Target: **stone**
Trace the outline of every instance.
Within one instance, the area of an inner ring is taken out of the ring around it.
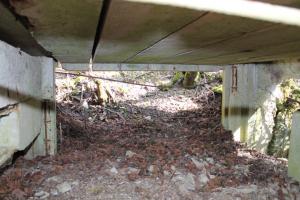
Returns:
[[[164,170],[163,172],[164,176],[170,176],[171,175],[169,171]]]
[[[154,170],[154,165],[150,165],[148,168],[148,170],[151,174]]]
[[[248,194],[257,192],[257,186],[252,184],[253,185],[250,185],[246,187],[242,187],[238,188],[238,191],[241,193]]]
[[[200,162],[194,158],[191,158],[192,161],[199,170],[203,169],[205,166],[205,164]]]
[[[145,116],[144,118],[147,120],[151,121],[152,120],[151,116]]]
[[[178,175],[173,179],[175,180],[178,185],[179,183],[179,190],[183,193],[187,192],[188,191],[194,191],[195,189],[195,182],[194,177],[196,176],[191,173],[186,174],[188,175],[184,175],[180,173],[177,173],[180,175]]]
[[[74,181],[70,184],[73,186],[78,186],[79,185],[79,181],[77,180],[75,181]]]
[[[208,176],[205,174],[200,174],[198,177],[198,179],[201,185],[202,186],[206,185],[209,180]]]
[[[211,164],[214,164],[214,159],[209,157],[205,159],[207,160],[206,161]]]
[[[110,170],[111,173],[114,174],[118,174],[118,170],[114,167],[113,166]]]
[[[56,196],[59,194],[57,190],[55,189],[51,189],[50,192],[51,195]]]
[[[171,167],[172,172],[173,171],[177,170],[176,169],[176,168],[173,164]]]
[[[88,110],[89,108],[89,106],[87,100],[85,100],[83,101],[81,106],[85,109]]]
[[[134,157],[132,156],[136,155],[136,153],[129,150],[127,151],[126,152],[125,156],[129,158]]]
[[[51,177],[47,179],[46,178],[46,182],[54,182],[59,183],[63,182],[63,179],[61,177],[57,176],[52,176],[54,177]]]
[[[45,199],[49,197],[51,195],[47,192],[43,191],[40,191],[36,193],[35,194],[34,196],[39,198],[40,199]]]
[[[71,185],[67,182],[63,182],[63,183],[57,185],[56,187],[60,194],[61,193],[65,193],[71,190],[72,189]]]
[[[129,167],[128,166],[127,171],[128,174],[133,173],[139,173],[140,171],[141,170],[136,168],[130,167]]]

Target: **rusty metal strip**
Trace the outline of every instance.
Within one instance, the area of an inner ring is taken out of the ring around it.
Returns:
[[[238,85],[237,87],[238,82],[237,73],[237,66],[233,65],[232,68],[232,83],[231,90],[233,95],[234,95],[237,93]]]

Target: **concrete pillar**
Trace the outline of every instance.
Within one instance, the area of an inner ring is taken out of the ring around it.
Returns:
[[[0,165],[5,162],[3,158],[11,157],[4,151],[10,154],[14,152],[30,149],[28,156],[30,158],[40,155],[54,154],[56,149],[55,111],[54,88],[54,64],[53,59],[44,57],[33,57],[5,43],[0,41],[0,152]],[[45,144],[48,144],[47,149]]]
[[[268,145],[272,138],[272,133],[274,125],[274,117],[276,113],[276,99],[281,97],[281,92],[278,86],[282,80],[290,78],[299,78],[300,70],[298,61],[289,61],[291,62],[272,64],[248,64],[238,65],[231,67],[227,67],[224,69],[223,82],[223,89],[222,121],[224,128],[232,131],[236,141],[244,142],[250,147],[265,153],[267,149]]]
[[[298,111],[294,113],[292,123],[292,131],[290,141],[289,157],[288,164],[288,175],[294,178],[298,181],[300,181],[300,111]]]

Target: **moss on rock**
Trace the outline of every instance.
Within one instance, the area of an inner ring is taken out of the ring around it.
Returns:
[[[279,99],[277,99],[276,105],[277,109],[276,114],[274,118],[275,125],[273,129],[273,133],[272,138],[268,146],[268,154],[273,155],[279,157],[288,157],[291,130],[292,118],[293,113],[300,108],[300,103],[299,105],[300,97],[300,89],[295,80],[291,79],[285,81],[280,84],[280,89],[282,93],[282,97]]]

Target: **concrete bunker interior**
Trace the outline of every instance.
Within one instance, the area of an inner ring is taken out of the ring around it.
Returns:
[[[299,80],[300,68],[299,60],[300,54],[299,38],[300,4],[297,0],[285,1],[278,0],[257,1],[237,0],[224,2],[229,5],[243,5],[252,8],[260,8],[266,12],[242,12],[243,8],[227,7],[221,8],[208,1],[200,0],[193,10],[188,0],[185,5],[169,4],[169,1],[125,0],[87,0],[83,1],[33,0],[27,1],[1,0],[0,5],[0,141],[0,165],[11,163],[14,153],[26,150],[26,159],[35,159],[39,156],[48,156],[49,159],[57,155],[57,140],[60,126],[56,123],[55,70],[59,66],[65,70],[76,71],[126,71],[210,71],[223,70],[222,106],[219,114],[224,130],[220,128],[220,132],[229,130],[234,140],[245,144],[249,148],[265,154],[271,153],[279,157],[288,155],[288,175],[296,180],[300,181],[299,133],[298,90],[293,86],[293,80]],[[279,121],[290,129],[289,149],[275,150],[279,143],[274,134]],[[178,187],[186,196],[185,189],[190,186],[186,179],[196,180],[196,174],[175,175],[171,173],[169,177],[180,177],[184,180]],[[60,198],[48,191],[42,195],[35,197]],[[273,16],[270,11],[284,13],[281,17]],[[192,187],[197,194],[204,195],[202,190]],[[292,193],[290,188],[283,194],[289,197]],[[127,157],[135,153],[128,150],[124,152]],[[189,157],[196,166],[199,162],[193,157]],[[292,113],[285,110],[286,105],[291,106]],[[182,120],[177,123],[188,123],[182,115]],[[120,169],[111,167],[112,173]],[[38,190],[27,194],[35,195]],[[217,178],[207,178],[217,182]],[[207,163],[213,165],[208,157]],[[225,131],[223,138],[228,137]],[[253,184],[245,188],[252,188]],[[288,117],[292,122],[286,121]]]

